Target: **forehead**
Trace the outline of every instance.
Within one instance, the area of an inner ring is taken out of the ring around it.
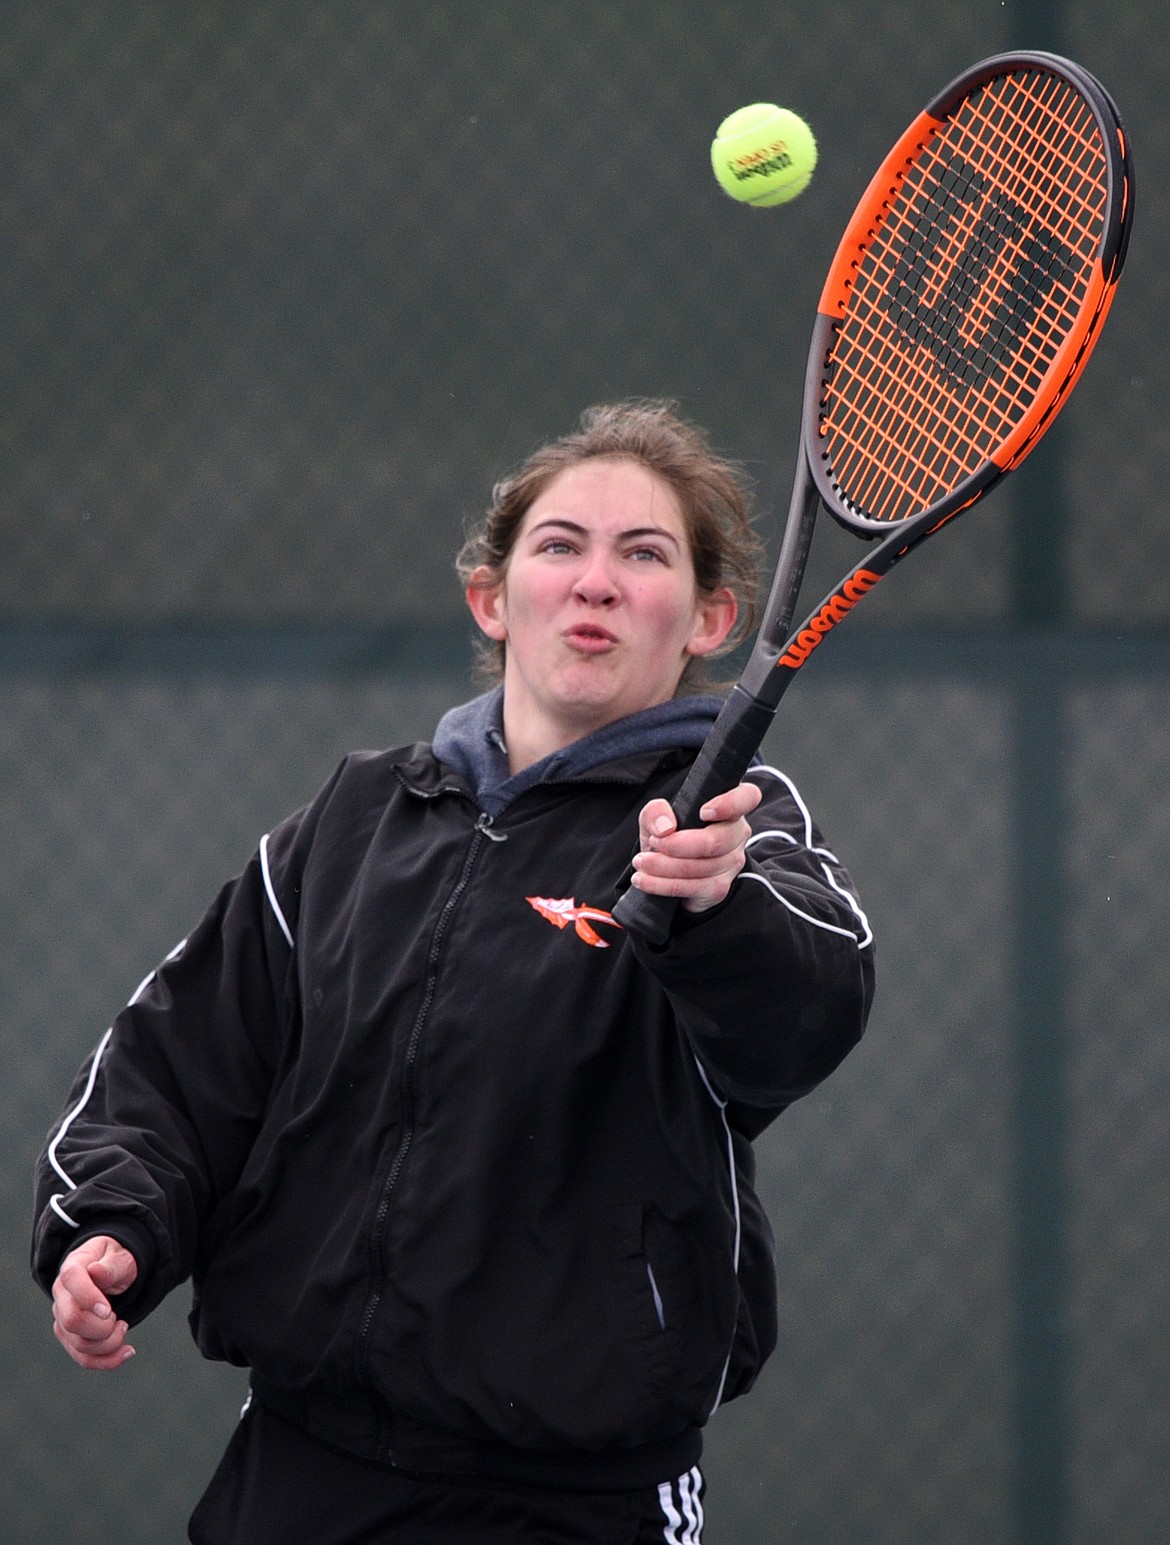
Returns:
[[[590,529],[659,527],[685,539],[686,523],[680,503],[670,484],[641,463],[626,458],[598,457],[581,462],[557,474],[528,509],[521,526],[526,529],[539,522],[561,518]]]

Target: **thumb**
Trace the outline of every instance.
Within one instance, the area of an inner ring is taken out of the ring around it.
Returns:
[[[667,800],[658,798],[647,803],[640,813],[639,823],[640,831],[639,842],[643,850],[653,846],[655,838],[660,838],[674,831],[678,825],[673,809]]]
[[[126,1291],[135,1282],[138,1272],[137,1263],[134,1256],[124,1247],[111,1239],[102,1255],[90,1267],[91,1280],[108,1295],[116,1295]]]

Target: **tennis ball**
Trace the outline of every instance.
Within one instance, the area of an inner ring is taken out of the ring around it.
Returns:
[[[785,203],[799,195],[811,181],[817,158],[816,140],[807,124],[793,112],[768,103],[758,103],[740,108],[722,121],[711,147],[712,166],[718,183],[731,197],[759,208]]]

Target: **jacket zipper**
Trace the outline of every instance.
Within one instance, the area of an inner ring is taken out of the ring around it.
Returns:
[[[385,1271],[382,1255],[382,1240],[394,1190],[412,1144],[414,1133],[414,1089],[413,1074],[422,1035],[426,1025],[437,982],[439,958],[445,933],[452,914],[466,888],[476,858],[486,839],[501,843],[507,838],[492,830],[492,816],[482,811],[475,825],[470,845],[458,878],[437,920],[428,952],[426,981],[423,998],[413,1024],[405,1055],[403,1076],[404,1130],[385,1182],[370,1237],[371,1274],[374,1282],[359,1328],[357,1342],[358,1375],[360,1380],[364,1371],[370,1331],[382,1297],[381,1286]]]

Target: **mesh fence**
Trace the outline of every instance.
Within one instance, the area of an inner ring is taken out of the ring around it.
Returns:
[[[5,553],[0,606],[6,616],[288,618],[454,615],[458,604],[445,573],[459,525],[503,468],[593,400],[632,392],[674,395],[758,473],[763,506],[782,504],[811,313],[836,234],[887,144],[952,72],[1010,40],[969,7],[897,6],[872,27],[846,5],[799,29],[765,6],[514,4],[473,7],[404,3],[173,8],[38,3],[13,18],[0,51],[0,147],[7,173],[6,254],[0,292],[9,323],[0,380],[9,409],[0,428]],[[1146,234],[1166,215],[1157,159],[1166,152],[1134,74],[1146,56],[1144,12],[1086,8],[1067,23],[1068,45],[1122,93],[1141,156],[1143,216],[1124,297],[1071,412],[1068,517],[1078,616],[1161,618],[1170,600],[1164,571],[1143,562],[1137,523],[1154,521],[1144,479],[1167,474],[1166,362],[1146,323],[1169,283]],[[707,142],[729,101],[778,95],[816,121],[822,160],[813,188],[780,216],[730,208],[708,173]],[[899,585],[898,616],[991,618],[1004,610],[1003,522],[985,520],[978,575],[952,543]]]
[[[836,235],[881,154],[927,98],[964,65],[1013,44],[1057,44],[1099,73],[1119,99],[1138,155],[1140,218],[1111,324],[1034,476],[1060,499],[1067,613],[1055,633],[1031,636],[1012,583],[1029,500],[1010,488],[883,585],[786,702],[768,753],[795,776],[859,881],[880,942],[880,993],[868,1040],[829,1083],[788,1113],[760,1145],[762,1185],[782,1251],[782,1344],[756,1391],[713,1423],[707,1457],[711,1541],[1152,1545],[1170,1537],[1170,1229],[1165,882],[1170,856],[1170,582],[1158,548],[1170,472],[1167,273],[1154,256],[1168,227],[1162,15],[1152,3],[1130,5],[828,7],[803,20],[764,4],[417,4],[126,6],[36,0],[9,19],[0,44],[0,150],[6,219],[0,433],[0,912],[4,933],[0,1218],[12,1268],[0,1286],[3,1537],[36,1543],[177,1540],[244,1395],[240,1373],[201,1364],[187,1338],[181,1293],[138,1333],[139,1358],[115,1380],[83,1378],[61,1354],[25,1269],[30,1167],[74,1070],[117,1008],[276,819],[311,796],[345,750],[428,736],[440,711],[467,694],[465,626],[449,560],[495,477],[591,401],[632,393],[672,395],[756,476],[763,529],[785,505],[809,321]],[[735,208],[715,188],[705,159],[712,128],[732,106],[763,98],[790,104],[815,124],[822,160],[810,191],[772,215]],[[1058,939],[1061,982],[1043,1037],[1060,1150],[1038,1151],[1020,1097],[1020,974]],[[1022,1534],[1026,1416],[1039,1410],[1059,1438],[1059,1498],[1042,1534]],[[1030,1237],[1054,1238],[1058,1362],[1035,1371],[1026,1291]],[[1053,701],[1051,791],[1020,705],[1039,690]],[[1049,1163],[1059,1205],[1051,1218],[1029,1211],[1024,1165]],[[1055,852],[1021,841],[1051,794],[1064,822]],[[850,538],[818,535],[809,588],[834,577]],[[386,641],[439,640],[436,658]],[[1052,874],[1023,875],[1022,851]]]

